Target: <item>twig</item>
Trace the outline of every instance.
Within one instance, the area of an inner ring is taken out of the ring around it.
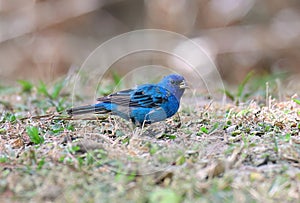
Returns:
[[[62,116],[56,115],[52,113],[53,114],[48,114],[37,116],[30,116],[19,119],[22,121],[22,120],[33,119],[38,119],[47,118],[47,120],[100,120],[102,121],[107,119],[107,117],[96,117],[98,116],[93,117],[81,118],[76,118],[68,116]]]

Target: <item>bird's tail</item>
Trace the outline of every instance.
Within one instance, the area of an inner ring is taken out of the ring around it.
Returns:
[[[67,113],[70,115],[77,115],[89,113],[106,113],[108,112],[106,108],[105,110],[105,107],[101,105],[85,105],[87,106],[83,106],[71,108],[67,110]]]

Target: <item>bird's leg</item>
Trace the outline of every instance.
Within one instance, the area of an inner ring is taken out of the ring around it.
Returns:
[[[181,127],[182,124],[180,115],[177,111],[176,116],[177,114],[179,124],[176,126],[177,128]]]
[[[134,123],[130,122],[129,125],[130,130],[131,130],[133,133],[136,128],[136,125]]]
[[[144,120],[142,124],[140,129],[139,136],[141,136],[143,134],[144,130],[144,129],[146,126],[146,120]],[[137,127],[137,129],[138,129],[138,128]]]
[[[130,138],[136,137],[136,135],[138,132],[138,127],[134,124],[136,123],[130,122],[129,122],[128,126],[130,130],[131,133],[128,133],[127,137],[128,137],[130,141],[132,139]]]
[[[142,128],[141,126],[142,132],[145,126],[146,120],[144,120],[142,124]]]
[[[164,122],[165,127],[164,128],[164,133],[169,133],[173,131],[171,130],[175,130],[176,132],[177,128],[180,128],[182,124],[180,115],[178,114],[180,113],[176,113],[177,119],[178,120],[173,119],[173,121],[175,125],[175,126],[171,124],[173,123]]]
[[[165,121],[163,122],[164,126],[164,130],[163,133],[166,133],[171,132],[172,126],[170,125]]]

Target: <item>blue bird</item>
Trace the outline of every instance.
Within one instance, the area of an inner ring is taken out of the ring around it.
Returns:
[[[175,74],[165,76],[158,84],[145,84],[137,86],[136,88],[120,91],[97,99],[99,103],[92,105],[82,106],[69,109],[66,111],[70,115],[76,115],[88,113],[106,114],[110,113],[113,115],[117,115],[127,120],[131,120],[134,124],[139,125],[150,124],[156,122],[162,121],[172,116],[177,112],[180,105],[180,100],[187,86],[183,76]]]

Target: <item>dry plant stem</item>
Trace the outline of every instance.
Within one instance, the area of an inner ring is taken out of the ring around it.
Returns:
[[[44,120],[93,120],[100,121],[98,120],[102,121],[107,119],[107,117],[92,117],[80,118],[70,117],[60,116],[53,114],[44,114],[46,115],[36,116],[31,116],[20,118],[21,121],[31,119],[40,119],[47,118]]]
[[[269,101],[270,103],[269,98],[269,84],[270,83],[266,82],[266,105],[269,109],[270,108],[270,104]]]

